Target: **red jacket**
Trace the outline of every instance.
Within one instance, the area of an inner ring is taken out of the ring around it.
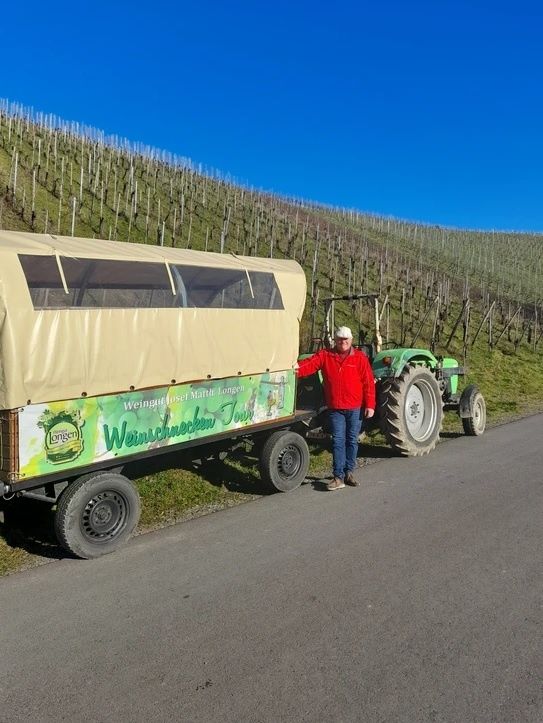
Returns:
[[[324,391],[325,403],[329,409],[353,409],[361,407],[375,409],[376,404],[375,383],[369,360],[364,353],[351,347],[350,353],[343,360],[340,354],[335,350],[323,349],[312,356],[299,362],[298,376],[302,378],[321,370],[324,382]]]

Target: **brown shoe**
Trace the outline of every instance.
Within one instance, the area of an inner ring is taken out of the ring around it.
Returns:
[[[352,471],[348,471],[345,475],[345,479],[344,480],[345,484],[353,487],[357,487],[361,484],[354,478]]]
[[[334,477],[332,481],[330,481],[327,485],[327,490],[329,491],[333,491],[338,490],[345,487],[345,485],[342,479],[335,477]]]

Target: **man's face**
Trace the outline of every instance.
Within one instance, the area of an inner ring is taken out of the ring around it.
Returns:
[[[350,350],[353,341],[352,338],[339,337],[335,336],[335,343],[336,349],[340,352],[345,353]]]

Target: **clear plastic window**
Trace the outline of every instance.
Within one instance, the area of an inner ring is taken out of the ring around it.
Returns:
[[[29,287],[33,304],[36,309],[49,308],[163,308],[177,305],[177,295],[174,296],[165,265],[158,263],[94,259],[61,258],[62,268],[69,293],[65,292],[55,256],[18,255]]]
[[[246,309],[284,309],[282,299],[273,273],[199,266],[177,265],[170,266],[176,294],[172,293],[172,286],[165,264],[159,263],[97,259],[82,259],[62,257],[61,264],[68,290],[66,294],[55,256],[41,256],[20,254],[19,257],[35,309],[90,308],[157,308],[180,307]]]
[[[176,265],[175,268],[182,279],[185,289],[187,306],[203,308],[284,309],[280,292],[273,274],[266,272],[245,271],[244,269],[226,269],[206,267]]]

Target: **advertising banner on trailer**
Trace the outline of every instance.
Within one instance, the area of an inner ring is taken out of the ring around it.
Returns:
[[[234,430],[292,416],[295,404],[295,376],[292,370],[178,385],[124,393],[25,406],[19,412],[19,472],[22,479],[46,475],[111,459],[121,458]]]

